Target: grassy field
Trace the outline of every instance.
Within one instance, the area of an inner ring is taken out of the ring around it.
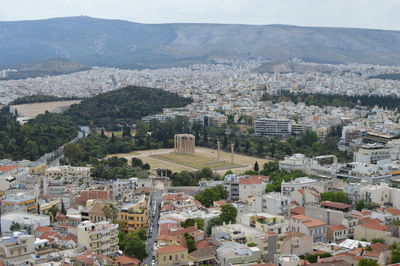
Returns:
[[[12,105],[11,104],[10,109],[14,113],[16,109],[19,117],[20,116],[31,117],[35,117],[40,114],[44,114],[47,111],[51,112],[58,113],[62,112],[67,109],[73,104],[76,104],[82,102],[79,100],[69,100],[67,101],[46,102],[42,103],[23,104],[17,105]]]
[[[192,154],[170,153],[161,154],[153,155],[151,157],[163,160],[174,163],[180,164],[194,168],[200,169],[208,167],[212,169],[229,168],[238,167],[241,165],[225,161],[217,161],[216,158],[204,155],[205,154]]]
[[[269,160],[238,154],[234,154],[234,164],[230,164],[231,154],[227,152],[221,151],[221,160],[226,161],[224,162],[212,163],[217,161],[217,151],[212,149],[201,147],[196,147],[196,154],[194,158],[184,154],[183,160],[181,155],[176,158],[176,154],[173,154],[173,149],[142,150],[130,153],[109,155],[108,157],[116,156],[128,159],[129,161],[134,157],[140,158],[144,163],[149,163],[152,169],[157,168],[164,168],[169,169],[174,172],[178,172],[184,170],[193,171],[203,167],[199,165],[207,164],[206,166],[221,174],[225,173],[229,169],[236,173],[241,173],[247,170],[253,169],[254,163],[257,161],[260,167]],[[177,161],[178,158],[182,162]]]

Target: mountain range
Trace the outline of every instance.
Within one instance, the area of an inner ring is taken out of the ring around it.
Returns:
[[[352,62],[378,64],[398,65],[400,61],[400,31],[344,28],[303,27],[284,25],[249,25],[181,23],[177,24],[144,24],[118,20],[109,20],[81,16],[28,21],[8,21],[0,22],[0,67],[9,67],[16,64],[45,61],[54,58],[62,58],[89,66],[107,66],[129,68],[172,66],[201,62],[213,62],[220,59],[244,59],[261,58],[273,61],[281,61],[296,57],[306,61],[324,63],[348,63]]]

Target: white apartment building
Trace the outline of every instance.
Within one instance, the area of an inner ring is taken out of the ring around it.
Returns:
[[[65,180],[70,181],[82,178],[86,179],[90,178],[90,167],[75,167],[67,165],[63,165],[65,166],[58,166],[50,167],[45,170],[45,174],[47,178],[62,178]]]
[[[10,213],[3,214],[1,217],[1,231],[4,232],[10,232],[10,227],[14,224],[19,224],[20,228],[28,231],[32,232],[39,226],[50,226],[50,217],[47,215],[41,215],[23,212],[8,212]]]
[[[34,261],[32,256],[35,255],[35,237],[32,235],[27,235],[21,232],[14,232],[8,235],[4,235],[0,240],[0,259],[4,259],[7,263],[7,265],[33,265]]]
[[[263,232],[272,232],[277,234],[280,236],[284,236],[286,232],[290,230],[289,223],[287,219],[283,216],[279,215],[274,215],[267,213],[248,213],[240,216],[240,223],[246,226],[251,227]]]
[[[239,200],[245,202],[249,203],[253,201],[254,201],[254,197],[255,195],[264,194],[269,178],[265,176],[247,176],[239,178]]]
[[[347,179],[351,182],[365,182],[371,184],[377,184],[381,182],[386,182],[391,179],[392,175],[391,175],[389,170],[384,167],[378,165],[355,162],[351,163],[347,163],[344,167],[340,168],[337,174],[337,177],[343,179],[343,178]]]
[[[311,159],[302,154],[294,154],[291,156],[286,156],[285,155],[284,160],[279,161],[279,169],[282,170],[292,171],[295,170],[300,170],[308,173],[311,166]]]
[[[113,188],[115,197],[119,197],[122,196],[123,192],[127,190],[132,190],[136,191],[138,187],[138,178],[131,178],[127,179],[117,179],[117,180],[113,182]]]
[[[258,118],[254,123],[254,131],[256,134],[271,137],[282,138],[286,138],[290,136],[292,131],[291,126],[291,121],[288,119],[268,118]]]
[[[224,187],[228,192],[228,199],[233,200],[239,200],[239,181],[240,177],[238,175],[234,174],[229,174],[224,177]]]
[[[116,255],[119,249],[118,242],[118,224],[114,224],[109,222],[104,221],[95,223],[89,221],[85,221],[79,224],[77,229],[78,245],[80,247],[84,247],[88,250],[92,251],[97,254],[103,254],[109,256]]]
[[[254,211],[262,213],[268,213],[274,215],[278,215],[289,216],[290,208],[290,197],[286,196],[281,193],[275,192],[274,192],[266,194],[258,195],[255,196],[255,200],[253,205]]]
[[[296,190],[308,188],[312,187],[318,183],[319,181],[315,179],[312,179],[308,177],[299,177],[301,178],[297,178],[289,182],[282,181],[281,186],[281,191],[284,196],[290,196],[292,192],[296,191]]]
[[[398,152],[397,153],[391,149],[386,147],[381,144],[373,143],[371,144],[367,144],[360,147],[357,152],[354,153],[354,161],[357,162],[367,164],[375,164],[379,161],[384,160],[396,159]]]

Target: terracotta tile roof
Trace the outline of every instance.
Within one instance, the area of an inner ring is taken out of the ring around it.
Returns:
[[[299,206],[300,204],[296,201],[292,200],[291,203],[293,205],[295,205]]]
[[[301,215],[294,215],[290,216],[294,219],[299,220],[305,220],[312,219],[310,217],[303,215],[299,214]]]
[[[375,243],[370,246],[372,250],[381,251],[385,251],[389,249],[389,246],[385,244],[378,242],[376,243]]]
[[[199,249],[200,249],[210,246],[209,242],[205,239],[201,240],[197,242],[196,243],[196,248]]]
[[[52,230],[54,228],[50,227],[44,226],[39,226],[33,231],[40,232],[47,232]]]
[[[369,229],[383,231],[387,231],[386,226],[384,226],[378,223],[374,222],[366,222],[368,223],[364,223],[360,225],[362,226]]]
[[[296,206],[298,207],[295,207],[290,210],[291,214],[296,215],[304,215],[305,213],[305,208],[300,206]]]
[[[196,260],[200,260],[203,258],[207,258],[211,257],[216,256],[216,248],[213,246],[207,246],[209,247],[199,248],[191,253],[190,252],[190,256],[194,257]]]
[[[360,256],[361,254],[364,250],[363,248],[356,248],[350,251],[347,252],[350,254],[356,256]],[[344,252],[343,254],[345,254]],[[340,255],[339,253],[338,255]]]
[[[268,182],[269,180],[269,176],[261,175],[252,175],[249,177],[254,178],[255,178],[263,180],[264,182]]]
[[[344,225],[329,225],[331,226],[327,226],[333,231],[338,231],[345,230],[348,228]]]
[[[163,254],[161,253],[165,253],[182,252],[187,251],[187,249],[180,245],[170,245],[168,246],[167,246],[159,248],[157,252]]]
[[[299,238],[304,236],[306,235],[300,232],[291,231],[287,231],[286,233],[285,231],[285,234],[283,238],[286,239],[291,239],[296,237]]]
[[[197,229],[193,226],[185,228],[184,228],[174,231],[170,230],[170,233],[168,233],[172,236],[182,235],[183,234],[195,232]]]
[[[361,214],[365,216],[366,215],[370,215],[373,213],[370,211],[361,211]]]
[[[386,211],[393,215],[400,215],[400,210],[392,208],[387,208]]]
[[[303,222],[304,225],[309,228],[315,227],[322,226],[326,225],[326,223],[322,221],[314,219],[311,220]]]
[[[173,210],[175,209],[174,205],[170,204],[169,204],[162,206],[162,207],[160,211],[160,212],[164,212]]]
[[[315,219],[312,218],[304,215],[294,215],[293,214],[292,219],[300,220],[303,224],[304,225],[309,228],[315,227],[322,226],[326,225],[326,223],[322,221]]]
[[[382,251],[373,250],[371,251],[365,251],[363,254],[364,257],[369,257],[378,258],[380,256],[381,252]]]
[[[126,256],[118,256],[116,259],[116,263],[119,264],[130,264],[139,265],[140,262],[139,261],[137,258]]]
[[[71,240],[77,243],[78,241],[78,240],[77,236],[71,235],[67,235],[63,237],[63,240],[67,241]]]
[[[365,217],[360,219],[360,220],[364,222],[368,222],[381,223],[382,221],[380,219],[376,218]]]
[[[228,203],[224,200],[217,200],[219,201],[214,201],[214,206],[221,206],[226,204]]]
[[[11,171],[17,168],[17,166],[0,166],[0,171],[2,172],[6,172]]]
[[[337,202],[325,201],[320,202],[320,205],[323,206],[335,208],[340,209],[346,209],[351,208],[351,205],[343,203]]]
[[[300,194],[304,195],[305,190],[304,189],[301,189],[297,190]]]
[[[256,178],[246,178],[244,177],[239,179],[239,184],[242,185],[260,184],[264,183],[263,182],[263,180]]]

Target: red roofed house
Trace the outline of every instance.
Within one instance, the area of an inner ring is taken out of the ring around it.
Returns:
[[[115,261],[117,266],[138,266],[140,265],[140,261],[136,258],[127,256],[118,256]]]
[[[160,247],[157,251],[157,265],[160,266],[181,265],[188,265],[188,249],[180,245],[167,245],[169,246]]]
[[[5,173],[12,173],[10,174],[16,173],[17,170],[17,166],[0,166],[0,174]]]
[[[323,202],[320,202],[321,207],[324,208],[329,209],[336,210],[344,212],[348,212],[352,210],[351,209],[352,206],[348,204],[337,202],[325,201],[321,201]]]
[[[257,175],[255,176],[249,176],[241,177],[239,180],[239,200],[244,202],[253,201],[255,195],[262,194],[264,193],[270,177]]]
[[[160,231],[160,234],[157,239],[159,243],[164,243],[168,245],[171,244],[178,244],[184,246],[182,247],[187,247],[186,239],[185,238],[185,234],[188,234],[194,237],[195,242],[198,242],[204,239],[205,239],[205,235],[204,231],[198,229],[194,226],[190,226],[192,227],[183,228],[179,228],[175,227],[168,228],[162,231]]]
[[[390,256],[390,253],[389,246],[386,245],[378,242],[379,243],[375,243],[370,246],[371,250],[365,250],[362,256],[364,258],[368,258],[372,259],[377,260],[380,265],[386,265],[388,260]]]
[[[327,229],[327,235],[328,241],[333,242],[335,242],[342,241],[348,238],[348,228],[344,225],[329,225]]]
[[[290,227],[291,231],[303,233],[304,234],[313,236],[313,241],[316,242],[326,242],[327,236],[327,225],[325,222],[318,220],[312,218],[304,215],[292,215],[291,218],[290,223]]]
[[[391,232],[389,232],[387,227],[375,221],[370,221],[361,224],[355,227],[354,232],[354,239],[358,240],[365,239],[368,241],[372,241],[372,239],[374,239],[381,238],[385,240],[386,244],[391,244],[397,241],[398,243],[398,238],[393,236]]]
[[[94,200],[102,200],[106,201],[110,199],[110,196],[108,191],[102,190],[83,190],[85,191],[81,191],[80,196],[75,197],[75,203],[77,203],[81,205],[86,205],[87,200],[93,199]]]

